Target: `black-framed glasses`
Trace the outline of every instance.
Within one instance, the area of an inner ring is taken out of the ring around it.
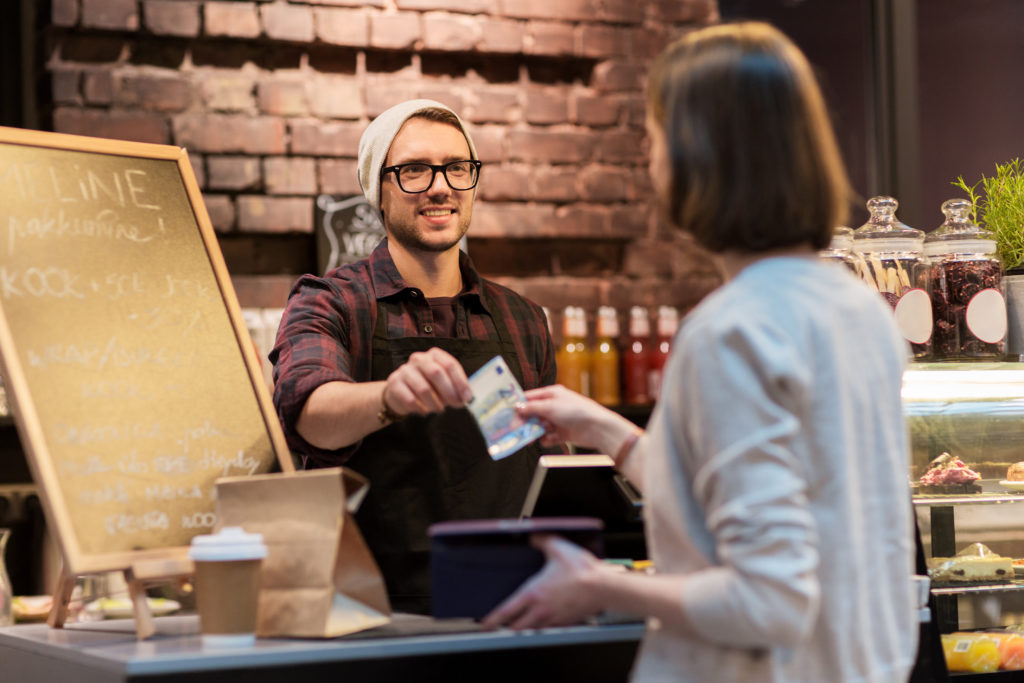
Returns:
[[[407,193],[419,193],[427,191],[434,183],[437,173],[441,172],[449,186],[456,191],[470,190],[476,186],[482,164],[479,160],[461,160],[439,165],[416,162],[396,165],[382,168],[381,173],[381,179],[388,173],[394,173],[398,184],[401,190]]]

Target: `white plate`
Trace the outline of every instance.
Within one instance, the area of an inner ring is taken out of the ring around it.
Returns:
[[[1002,486],[1013,491],[1024,492],[1024,481],[1015,481],[1003,480],[998,483]]]
[[[85,610],[88,614],[105,618],[130,618],[135,617],[131,600],[127,598],[101,598],[86,605]],[[181,605],[177,601],[161,598],[147,598],[148,605],[153,616],[160,616],[172,613],[180,609]]]

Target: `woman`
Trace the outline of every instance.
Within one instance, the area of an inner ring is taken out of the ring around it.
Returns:
[[[711,681],[904,681],[912,669],[918,625],[912,583],[912,521],[907,482],[908,449],[900,399],[901,378],[908,352],[882,299],[843,269],[819,262],[815,253],[829,242],[831,227],[842,223],[850,191],[822,98],[806,59],[788,39],[767,24],[747,23],[712,27],[692,32],[666,50],[651,73],[648,122],[652,180],[669,220],[719,256],[728,281],[691,312],[677,333],[658,403],[644,434],[613,412],[559,386],[532,390],[520,412],[543,420],[549,441],[568,440],[614,454],[618,468],[642,488],[645,498],[645,528],[656,574],[620,573],[560,538],[543,536],[533,541],[548,556],[546,567],[484,620],[484,626],[521,628],[572,623],[606,609],[648,616],[648,629],[633,673],[636,680]]]

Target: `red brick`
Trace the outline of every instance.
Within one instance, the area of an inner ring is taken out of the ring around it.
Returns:
[[[506,158],[505,152],[506,130],[504,126],[478,126],[470,125],[469,130],[478,154],[479,159],[486,163],[498,163]]]
[[[575,98],[575,105],[576,111],[575,122],[585,126],[600,127],[613,125],[618,122],[622,105],[620,98],[608,96],[595,96],[579,94]]]
[[[505,165],[491,164],[482,169],[480,178],[479,193],[480,198],[487,201],[500,201],[533,199],[530,190],[530,183],[532,171],[527,165]]]
[[[652,5],[654,18],[661,21],[674,23],[691,22],[710,23],[718,20],[717,3],[713,0],[656,0],[647,4]]]
[[[647,103],[646,98],[642,95],[631,95],[623,98],[623,107],[626,113],[626,122],[630,127],[645,130],[646,125],[647,107]]]
[[[601,134],[600,143],[597,148],[598,156],[602,161],[617,163],[640,163],[645,160],[644,135],[638,131],[609,130]]]
[[[627,234],[637,238],[643,238],[653,234],[653,212],[656,211],[652,202],[641,202],[618,207],[613,207],[610,220],[613,230],[620,234]],[[664,249],[670,253],[672,249]]]
[[[244,156],[207,156],[208,172],[208,188],[219,190],[247,190],[258,189],[261,184],[261,167],[259,158]]]
[[[205,159],[202,155],[194,153],[188,153],[189,166],[191,167],[193,175],[195,176],[196,182],[201,189],[206,187]]]
[[[356,157],[360,138],[366,125],[360,123],[338,122],[322,122],[318,120],[289,121],[290,139],[290,152],[295,155],[324,156],[339,156]]]
[[[527,24],[523,42],[523,53],[533,55],[571,55],[574,50],[574,34],[572,24],[546,21],[532,21]]]
[[[52,77],[52,85],[53,99],[55,104],[81,104],[80,84],[82,79],[80,70],[74,69],[56,68],[51,71]]]
[[[550,205],[529,204],[512,202],[486,202],[480,201],[475,204],[469,235],[476,238],[491,237],[511,238],[522,237],[534,237],[546,235],[545,226],[554,217],[554,208]]]
[[[290,232],[313,233],[313,197],[271,197],[244,195],[237,197],[238,226],[241,231],[272,233],[286,233]]]
[[[576,163],[589,160],[594,151],[595,141],[592,135],[579,132],[540,130],[510,130],[508,136],[509,158],[535,162],[556,163]]]
[[[618,60],[609,60],[597,64],[594,69],[591,85],[599,92],[616,92],[644,90],[646,73],[642,66],[636,63]]]
[[[296,275],[243,275],[231,274],[231,281],[241,306],[257,308],[282,308],[286,305],[289,293],[296,279]]]
[[[648,2],[639,2],[635,0],[602,0],[597,9],[596,18],[600,20],[615,23],[629,23],[636,24],[644,21]],[[688,4],[689,0],[674,0],[678,5]]]
[[[308,115],[309,111],[305,81],[296,80],[274,79],[259,82],[257,94],[260,111],[267,114],[283,116],[297,116]]]
[[[159,77],[141,75],[124,77],[118,84],[115,100],[118,105],[138,107],[144,109],[160,111],[182,111],[188,107],[191,99],[189,85],[186,81],[176,77]]]
[[[285,125],[283,120],[270,117],[249,117],[238,115],[212,114],[183,114],[173,117],[174,142],[191,150],[212,153],[227,153],[238,152],[254,154],[283,154],[285,150]]]
[[[357,164],[355,160],[347,159],[320,159],[317,163],[319,193],[342,195],[358,195],[363,193],[358,181],[356,171]]]
[[[476,123],[508,123],[514,121],[518,115],[519,109],[519,89],[515,87],[491,87],[483,86],[473,90],[471,102],[461,113],[466,120]]]
[[[311,96],[311,110],[314,115],[325,118],[360,119],[365,111],[362,94],[362,89],[358,81],[352,77],[340,76],[325,76],[313,83],[313,88]]]
[[[423,49],[443,51],[471,51],[478,43],[483,35],[479,22],[470,17],[436,12],[429,12],[423,15]]]
[[[71,27],[77,24],[80,16],[80,7],[79,0],[52,0],[51,5],[51,20],[54,25],[60,27]]]
[[[204,74],[200,89],[204,105],[210,110],[219,111],[250,111],[255,109],[255,84],[253,78],[227,71],[226,75],[216,74],[212,75]]]
[[[632,185],[634,193],[629,200],[637,200],[652,201],[654,194],[654,190],[647,164],[645,164],[640,167],[633,167],[633,178]]]
[[[111,72],[107,70],[95,70],[85,72],[83,82],[83,92],[87,103],[94,104],[110,104],[113,100],[113,80]]]
[[[401,102],[419,97],[419,81],[412,80],[408,77],[397,78],[381,77],[369,77],[367,81],[365,93],[366,97],[366,113],[370,118],[374,118],[390,107]]]
[[[328,8],[314,8],[313,12],[315,33],[318,40],[329,45],[336,45],[362,47],[368,45],[369,31],[369,18],[365,11],[359,10]]]
[[[240,38],[254,38],[260,36],[260,26],[257,5],[251,2],[225,1],[211,1],[204,4],[205,34],[211,36],[222,36]]]
[[[494,14],[496,10],[496,0],[397,0],[397,7],[401,10],[416,10],[421,11],[442,10],[472,14]]]
[[[580,170],[580,182],[584,199],[599,202],[611,202],[622,201],[628,198],[630,194],[632,175],[629,170],[611,167],[589,166]]]
[[[136,31],[139,27],[139,21],[138,8],[136,0],[82,0],[81,13],[82,26],[86,28],[127,31]]]
[[[185,0],[146,0],[143,5],[143,11],[145,23],[148,29],[155,34],[182,37],[195,37],[199,35],[200,25],[199,3]]]
[[[312,42],[314,34],[312,9],[307,6],[291,5],[277,2],[260,6],[260,13],[264,32],[270,39],[307,43]]]
[[[325,5],[351,7],[375,7],[382,8],[387,5],[387,0],[305,0],[309,5]]]
[[[263,160],[264,183],[268,194],[306,194],[311,195],[317,193],[317,179],[314,159],[310,158],[282,157],[272,157]]]
[[[551,87],[542,89],[538,88],[531,88],[526,91],[526,105],[524,109],[525,118],[529,123],[545,125],[550,124],[567,123],[569,118],[569,102],[568,91],[566,87]]]
[[[610,222],[610,210],[606,207],[587,204],[570,204],[556,209],[554,215],[544,226],[543,230],[544,234],[563,238],[572,237],[590,238],[595,237],[610,237],[615,236]]]
[[[385,49],[408,49],[413,48],[421,36],[420,23],[420,15],[412,12],[404,12],[395,14],[371,14],[370,19],[370,46]]]
[[[588,24],[580,25],[578,30],[576,54],[586,57],[597,58],[624,56],[630,52],[630,33],[621,27],[602,24]],[[634,5],[641,4],[634,1]]]
[[[166,118],[157,114],[146,112],[130,112],[58,107],[54,113],[54,130],[58,132],[107,138],[162,144],[167,144],[170,140],[169,129]]]
[[[204,204],[210,219],[212,225],[217,232],[223,233],[232,231],[235,224],[235,207],[231,197],[224,195],[219,195],[203,194]]]
[[[485,18],[477,18],[482,34],[478,47],[481,52],[490,53],[518,53],[523,49],[524,22],[503,19]]]
[[[536,201],[569,202],[579,200],[579,190],[577,186],[578,170],[575,166],[556,166],[552,167],[540,167],[535,169],[532,180],[531,195]]]
[[[512,17],[532,19],[537,18],[573,21],[588,20],[593,18],[597,12],[596,0],[525,0],[502,0],[501,9],[503,15]]]
[[[465,102],[461,94],[466,90],[451,83],[435,83],[431,81],[426,81],[419,91],[419,97],[436,101],[442,103],[461,115],[465,110]]]

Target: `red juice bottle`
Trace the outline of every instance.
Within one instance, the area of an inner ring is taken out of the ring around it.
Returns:
[[[648,392],[648,374],[650,367],[650,324],[647,308],[634,305],[630,310],[629,335],[628,344],[622,355],[623,375],[623,392],[625,403],[632,405],[645,405],[651,403]]]

